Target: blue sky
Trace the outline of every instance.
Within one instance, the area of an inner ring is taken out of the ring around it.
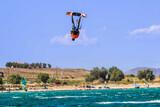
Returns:
[[[127,70],[131,68],[144,66],[151,67],[160,67],[160,48],[159,50],[160,42],[160,0],[100,0],[101,1],[95,0],[48,0],[4,0],[0,2],[0,56],[1,54],[0,63],[0,67],[4,67],[4,66],[7,61],[32,62],[44,62],[51,63],[53,67],[72,68],[85,68],[89,69],[96,66],[106,66],[104,67],[117,66],[123,70]],[[80,37],[77,41],[73,42],[70,39],[69,33],[71,29],[71,18],[64,14],[68,11],[75,11],[84,12],[88,14],[87,18],[82,20],[82,31]]]

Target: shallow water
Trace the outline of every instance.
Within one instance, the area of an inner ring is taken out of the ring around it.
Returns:
[[[157,88],[153,89],[138,89],[118,90],[120,89],[112,90],[98,90],[78,91],[59,91],[41,92],[22,92],[4,93],[0,93],[0,107],[48,107],[160,107],[160,89]]]

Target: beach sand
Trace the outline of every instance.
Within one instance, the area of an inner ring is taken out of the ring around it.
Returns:
[[[80,86],[66,86],[68,85],[60,86],[48,86],[47,89],[44,89],[44,87],[40,87],[28,88],[28,90],[26,91],[31,92],[44,91],[49,91],[64,90],[89,90],[104,89],[128,89],[135,88],[133,84],[108,84],[105,86],[110,88],[104,88],[104,85],[102,84],[100,85],[94,85],[94,88],[88,88]],[[149,88],[160,88],[160,83],[150,83],[149,86]],[[146,88],[148,87],[144,84],[139,84],[140,88]],[[11,90],[10,92],[26,92],[22,90],[21,90]],[[10,91],[0,91],[3,92],[8,92]]]
[[[29,89],[28,91],[47,91],[62,90],[88,90],[92,89],[92,90],[96,89],[100,89],[101,86],[101,89],[104,89],[103,86],[104,88],[104,85],[95,85],[94,84],[95,88],[86,88],[78,86],[60,86],[46,87],[49,89],[43,89],[33,90]],[[136,88],[132,85],[134,84],[109,84],[105,86],[108,87],[110,88],[108,89],[127,89]],[[160,88],[160,83],[150,83],[149,86],[149,88]],[[146,88],[148,87],[144,84],[139,84],[140,86],[140,88]]]

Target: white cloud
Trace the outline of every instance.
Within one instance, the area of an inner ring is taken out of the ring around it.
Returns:
[[[53,39],[52,37],[50,41],[52,44],[65,45],[82,45],[86,46],[96,44],[97,42],[97,38],[93,37],[90,37],[86,35],[86,31],[85,30],[81,30],[81,32],[79,38],[74,41],[71,40],[70,34],[66,34],[63,36],[54,36]]]
[[[132,35],[141,34],[157,34],[158,33],[159,35],[160,31],[160,25],[154,25],[144,28],[136,29],[129,33]]]

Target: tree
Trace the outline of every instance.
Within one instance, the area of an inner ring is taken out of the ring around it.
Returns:
[[[12,62],[12,66],[15,68],[17,68],[17,64],[18,65],[16,62]]]
[[[10,75],[8,79],[8,82],[12,84],[20,84],[21,82],[22,77],[18,74],[15,75],[15,74],[11,75]]]
[[[93,68],[90,72],[91,77],[95,80],[98,79],[99,79],[100,72],[101,70],[97,67]]]
[[[49,78],[49,74],[45,73],[40,73],[39,75],[38,73],[38,78],[41,82],[46,83],[47,83],[47,82]]]
[[[111,67],[109,70],[110,76],[110,80],[112,81],[116,81],[114,82],[118,81],[122,81],[120,80],[124,79],[124,74],[119,68],[115,67]]]
[[[41,63],[30,63],[32,64],[25,63],[11,62],[7,62],[5,66],[11,68],[11,67],[16,68],[31,68],[29,69],[34,68],[47,68],[48,65],[48,68],[51,68],[51,64]]]
[[[51,64],[48,64],[48,68],[51,68],[52,67]]]
[[[90,72],[90,76],[89,74],[86,78],[86,81],[91,82],[95,80],[100,80],[102,82],[108,82],[109,80],[117,82],[115,81],[122,81],[120,80],[124,79],[124,74],[121,70],[116,67],[111,67],[108,71],[108,69],[104,67],[100,68],[97,67],[93,68]]]
[[[40,68],[43,68],[43,64],[41,63],[40,62],[38,67]]]
[[[24,63],[24,68],[27,68],[25,69],[29,68],[30,64],[26,63]]]
[[[30,66],[32,67],[30,68],[36,68],[36,64],[34,63],[33,62]]]
[[[12,67],[12,63],[11,62],[7,62],[5,66],[11,68]]]
[[[151,69],[147,69],[146,72],[146,79],[145,77],[146,81],[151,81],[155,79],[155,75],[154,75],[152,70]]]
[[[4,79],[0,78],[0,90],[3,90],[4,89],[3,84],[3,80]]]
[[[4,84],[3,83],[3,79],[1,77],[0,79],[0,85]]]
[[[44,88],[46,88],[46,83],[48,82],[49,78],[49,74],[45,73],[42,73],[38,74],[38,80],[39,80],[44,83]]]
[[[90,75],[87,76],[86,79],[87,82],[91,82],[95,80],[100,80],[102,82],[108,82],[109,78],[109,74],[108,69],[107,69],[103,67],[101,68],[96,67],[94,68],[90,71]]]
[[[120,70],[115,66],[114,66],[110,68],[109,69],[110,74],[111,73],[116,70]]]
[[[100,69],[97,67],[93,68],[91,71],[90,69],[90,74],[88,75],[87,76],[85,79],[86,82],[94,82],[92,81],[96,80],[100,78],[100,75],[101,69]]]
[[[155,75],[154,75],[152,70],[150,69],[145,69],[147,70],[142,70],[138,71],[137,77],[141,80],[144,79],[147,81],[151,81],[155,79]]]
[[[36,63],[35,66],[35,68],[40,68],[40,63]]]
[[[108,82],[109,78],[109,72],[106,68],[102,67],[100,70],[99,77],[103,82]]]
[[[48,66],[46,65],[48,64],[44,63],[42,64],[43,68],[46,68]]]
[[[140,80],[145,78],[146,75],[144,70],[140,70],[140,72],[139,70],[137,76]]]

